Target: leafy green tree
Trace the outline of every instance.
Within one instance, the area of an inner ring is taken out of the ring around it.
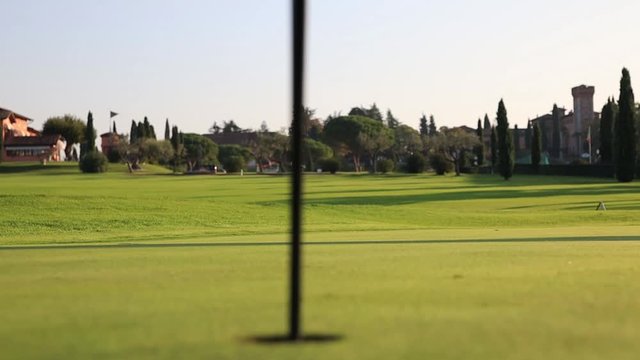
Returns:
[[[327,145],[319,141],[314,140],[310,138],[305,138],[307,139],[303,139],[303,162],[305,163],[308,170],[313,171],[315,170],[315,164],[318,164],[321,159],[333,158],[333,150]]]
[[[480,143],[476,135],[459,128],[448,129],[443,127],[439,133],[433,136],[429,137],[430,146],[429,146],[432,152],[440,153],[445,159],[453,164],[457,176],[459,176],[461,172],[461,168],[465,152],[471,150]]]
[[[357,141],[359,146],[369,158],[370,172],[375,173],[377,172],[377,159],[380,153],[391,147],[393,143],[393,130],[383,126],[377,129],[367,128],[366,131],[361,131],[358,135]]]
[[[556,104],[554,104],[552,112],[552,122],[553,126],[552,139],[552,153],[555,158],[559,158],[561,151],[561,139],[560,116],[560,112]]]
[[[496,130],[497,134],[498,162],[499,174],[506,180],[512,177],[513,173],[513,169],[515,164],[514,159],[513,139],[509,127],[506,108],[502,99],[501,99],[499,103],[497,114],[497,125]]]
[[[397,128],[400,124],[400,123],[393,115],[390,109],[388,109],[386,115],[386,123],[389,128],[393,129]]]
[[[356,172],[362,171],[361,160],[363,155],[368,155],[373,156],[384,148],[392,145],[393,134],[383,123],[364,116],[339,116],[341,117],[332,118],[325,124],[324,131],[324,138],[326,143],[333,148],[336,155],[350,155],[352,159]]]
[[[538,169],[541,161],[541,134],[540,129],[537,123],[533,127],[533,136],[530,141],[531,145],[531,162],[533,166],[536,170]]]
[[[173,159],[174,155],[173,147],[170,141],[164,140],[160,141],[150,138],[142,140],[139,144],[139,161],[148,162],[154,164],[169,165]]]
[[[422,149],[422,141],[420,135],[420,133],[413,128],[407,125],[401,124],[394,129],[394,142],[392,146],[392,152],[396,163],[398,163],[411,154],[418,152]]]
[[[481,119],[478,119],[477,124],[476,134],[478,138],[478,143],[474,148],[474,153],[477,159],[477,165],[481,167],[484,163],[484,156],[485,158],[484,149],[484,140],[483,129]]]
[[[420,135],[424,137],[429,135],[429,131],[428,122],[427,118],[425,114],[422,114],[422,116],[420,119],[419,127],[419,131]]]
[[[633,90],[631,84],[631,78],[628,70],[625,67],[622,71],[622,77],[620,81],[620,91],[618,103],[618,112],[615,120],[614,129],[614,156],[616,177],[619,182],[631,182],[634,178],[637,154],[636,143],[635,112],[636,110]]]
[[[164,136],[164,140],[169,140],[171,139],[170,126],[167,117],[165,124]]]
[[[48,118],[44,123],[42,133],[46,135],[60,135],[66,140],[65,154],[67,159],[72,159],[73,144],[83,143],[84,139],[84,134],[86,130],[86,125],[84,121],[72,115],[67,114],[67,115],[52,117]]]
[[[496,169],[498,158],[497,141],[498,143],[496,131],[494,126],[492,126],[491,129],[490,141],[491,153],[491,160],[492,172],[494,168],[495,169]]]
[[[616,117],[617,110],[617,106],[614,99],[609,98],[602,109],[600,125],[600,155],[602,163],[611,163],[613,156],[613,124]]]
[[[188,171],[194,171],[206,166],[218,165],[218,145],[210,139],[201,135],[193,133],[188,133],[183,135],[183,141],[185,152],[185,158],[188,167]]]

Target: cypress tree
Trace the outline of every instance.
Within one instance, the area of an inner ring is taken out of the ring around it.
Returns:
[[[502,98],[499,103],[497,114],[497,126],[496,128],[498,144],[498,166],[500,175],[506,180],[512,177],[514,165],[514,155],[513,140],[511,132],[510,132],[506,109]]]
[[[520,134],[517,123],[516,125],[514,125],[513,135],[514,139],[514,149],[516,153],[520,150]]]
[[[170,140],[171,136],[170,135],[170,129],[168,119],[167,117],[165,124],[164,136],[164,140]]]
[[[151,125],[149,127],[149,133],[148,137],[152,139],[157,140],[157,139],[154,127],[155,126]]]
[[[137,134],[137,139],[140,140],[144,140],[146,137],[146,133],[143,122],[139,122],[137,125],[137,130],[136,128]]]
[[[552,122],[553,126],[552,141],[552,153],[555,158],[560,158],[560,149],[561,145],[560,144],[561,140],[560,127],[560,112],[556,104],[554,104],[552,112]]]
[[[437,133],[437,128],[435,122],[434,116],[432,115],[430,115],[428,129],[429,127],[429,136],[435,136]]]
[[[485,114],[484,121],[484,129],[487,133],[488,132],[491,130],[491,124],[489,118],[487,114]]]
[[[617,108],[615,102],[612,98],[609,98],[604,106],[603,106],[601,115],[600,130],[599,132],[600,136],[600,159],[602,163],[611,163],[613,151],[613,123],[616,116]]]
[[[180,135],[178,131],[178,127],[177,126],[173,126],[172,130],[172,134],[170,140],[172,146],[174,151],[174,167],[173,169],[175,173],[177,171],[177,167],[179,163],[180,157]]]
[[[490,146],[491,148],[491,161],[492,169],[495,169],[497,164],[498,159],[497,144],[497,137],[496,133],[495,128],[493,125],[491,128]]]
[[[428,122],[426,115],[425,116],[424,113],[420,119],[419,129],[420,135],[425,136],[429,135],[429,131]]]
[[[534,168],[534,169],[538,170],[540,164],[541,158],[541,135],[539,125],[536,123],[533,127],[533,136],[530,140],[531,146],[531,162]]]
[[[484,163],[484,152],[483,131],[481,119],[478,119],[477,126],[476,135],[478,136],[479,140],[479,144],[475,146],[474,152],[477,158],[477,165],[481,167]]]
[[[147,117],[145,115],[143,123],[143,138],[150,138],[151,136],[151,129],[150,124]]]
[[[614,128],[614,156],[616,177],[619,182],[631,182],[634,178],[637,153],[636,144],[635,113],[635,101],[629,72],[625,67],[622,71],[622,77],[620,81],[620,93],[618,103],[619,110],[615,119]]]
[[[93,116],[91,112],[89,111],[87,119],[87,126],[85,132],[86,153],[92,152],[95,151],[95,145],[96,135],[93,123]],[[83,156],[86,154],[82,154]]]
[[[113,121],[112,133],[117,134],[117,130],[115,121]]]
[[[525,131],[525,150],[531,150],[532,138],[533,135],[532,134],[531,121],[528,120],[527,125],[527,127]]]
[[[130,132],[130,144],[134,144],[137,142],[138,138],[138,131],[137,126],[135,120],[132,120]]]

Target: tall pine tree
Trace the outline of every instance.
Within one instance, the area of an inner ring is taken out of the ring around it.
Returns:
[[[129,135],[130,139],[130,144],[135,144],[138,140],[138,128],[134,119],[133,121],[132,119],[130,133]]]
[[[427,117],[424,113],[420,119],[419,128],[420,135],[424,137],[425,136],[429,135],[429,130]]]
[[[481,119],[478,119],[477,123],[477,127],[476,134],[478,136],[479,142],[474,148],[474,152],[477,158],[477,165],[481,167],[484,163],[484,142],[483,129]]]
[[[397,128],[400,123],[399,122],[393,115],[390,109],[388,109],[386,115],[386,122],[388,127],[392,129],[393,129]]]
[[[437,128],[435,122],[434,116],[432,115],[430,115],[428,129],[429,127],[429,136],[434,136],[438,133]]]
[[[560,116],[560,112],[556,104],[554,104],[552,112],[552,122],[553,126],[552,139],[552,153],[554,158],[560,158],[561,154],[561,139]]]
[[[491,151],[491,159],[492,171],[495,169],[498,161],[497,136],[496,131],[494,126],[492,126],[491,129],[490,143]]]
[[[599,135],[600,133],[600,146],[599,153],[601,162],[607,164],[611,163],[613,156],[613,124],[616,117],[617,110],[617,106],[614,99],[609,98],[602,109]]]
[[[619,110],[614,123],[614,156],[616,177],[619,182],[631,182],[634,178],[637,154],[636,143],[635,114],[635,101],[629,72],[625,67],[622,71],[622,77],[620,83],[620,91],[618,103]]]
[[[527,123],[527,127],[525,131],[525,150],[531,150],[532,132],[531,123],[532,122],[528,120]]]
[[[91,112],[89,111],[87,119],[87,126],[85,132],[86,153],[87,153],[91,152],[96,150],[95,142],[96,138],[96,134],[93,123],[93,116]]]
[[[117,134],[117,130],[115,121],[113,121],[112,133],[115,134]]]
[[[170,129],[168,119],[167,117],[165,124],[164,136],[164,140],[170,140],[171,136],[170,133]]]
[[[514,156],[513,139],[509,127],[506,108],[502,99],[501,99],[498,106],[497,117],[497,125],[498,155],[498,166],[500,175],[506,180],[510,179],[513,175],[514,161]]]
[[[484,121],[484,128],[485,132],[489,132],[490,131],[492,126],[491,125],[488,115],[489,114],[485,114]]]
[[[538,169],[541,161],[541,134],[540,129],[537,123],[533,127],[533,132],[532,139],[530,139],[531,147],[531,162],[533,166],[536,171]]]

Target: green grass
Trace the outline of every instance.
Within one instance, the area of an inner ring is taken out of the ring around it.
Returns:
[[[0,248],[0,358],[154,358],[277,359],[481,359],[633,359],[640,350],[640,262],[640,195],[638,183],[620,184],[607,180],[561,177],[517,177],[507,183],[491,176],[439,177],[427,174],[416,176],[311,175],[306,177],[305,241],[304,328],[310,332],[339,334],[345,338],[332,344],[260,345],[246,340],[251,336],[285,333],[288,201],[288,179],[280,176],[175,176],[160,168],[148,167],[144,174],[129,175],[121,166],[103,175],[82,175],[71,165],[0,166],[2,214]],[[599,200],[606,201],[607,212],[594,211]]]

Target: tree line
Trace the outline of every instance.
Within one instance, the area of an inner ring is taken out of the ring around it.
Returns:
[[[423,114],[417,121],[418,130],[403,123],[388,108],[384,116],[376,104],[353,107],[348,114],[335,113],[324,119],[317,118],[313,109],[305,108],[303,156],[306,171],[312,171],[321,168],[326,171],[348,170],[358,172],[382,173],[395,170],[417,173],[431,167],[439,175],[452,171],[459,175],[466,167],[489,167],[506,179],[512,178],[515,162],[515,155],[522,131],[510,128],[504,101],[499,100],[494,126],[488,116],[478,120],[476,129],[465,127],[436,127],[435,116]],[[140,122],[132,121],[128,136],[117,132],[115,121],[110,133],[117,139],[106,156],[110,162],[125,161],[134,171],[143,163],[155,163],[173,168],[177,172],[221,167],[233,171],[245,169],[248,162],[254,160],[258,172],[275,166],[280,171],[290,171],[290,147],[288,131],[270,131],[264,121],[259,130],[243,129],[232,120],[213,124],[208,131],[212,134],[247,133],[249,140],[241,145],[218,145],[206,136],[192,133],[185,134],[165,120],[164,138],[158,139],[154,128],[146,117]],[[638,147],[636,127],[636,106],[628,70],[623,68],[618,102],[610,97],[602,110],[599,133],[601,162],[614,164],[618,181],[631,181],[635,176]],[[86,123],[70,115],[48,119],[43,126],[43,134],[61,134],[67,141],[66,155],[68,159],[81,158],[91,153],[95,159],[95,134],[91,112]],[[529,150],[532,166],[540,167],[545,138],[538,124],[529,123],[524,132],[525,148]],[[552,156],[560,147],[559,110],[554,104],[553,116]],[[73,144],[81,143],[81,156],[75,155]],[[484,149],[486,138],[490,149]]]

